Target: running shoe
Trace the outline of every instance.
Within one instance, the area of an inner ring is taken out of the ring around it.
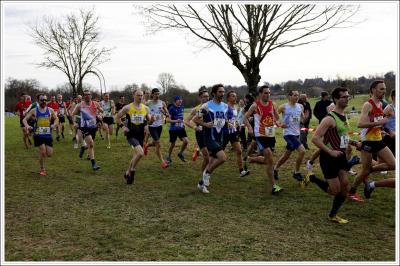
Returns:
[[[380,173],[384,175],[387,175],[388,171],[381,171]]]
[[[348,199],[356,202],[360,202],[358,203],[364,202],[364,200],[357,192],[353,194],[348,193]]]
[[[126,183],[129,184],[133,184],[134,182],[134,177],[135,171],[130,171],[130,173],[128,174],[125,173],[124,176],[126,180]]]
[[[169,165],[173,162],[172,161],[171,157],[167,156],[169,157],[166,157],[166,160]]]
[[[305,179],[304,178],[300,172],[296,173],[293,173],[293,178],[297,180],[297,181],[301,181]]]
[[[93,170],[96,171],[100,169],[100,168],[101,167],[96,164],[95,163],[92,167]]]
[[[310,176],[314,174],[311,172],[309,172],[304,178],[301,182],[300,180],[300,187],[303,189],[305,189],[308,185],[310,182]]]
[[[328,215],[328,220],[335,223],[342,224],[347,224],[348,222],[348,220],[342,218],[336,215],[332,217],[329,217]]]
[[[274,179],[277,180],[279,179],[278,172],[278,171],[274,169]]]
[[[360,163],[360,158],[356,155],[354,155],[348,162],[350,168],[355,165]]]
[[[196,161],[198,158],[200,152],[199,152],[198,148],[196,148],[193,153],[192,157],[192,161]]]
[[[248,170],[244,170],[240,173],[240,177],[242,177],[246,176],[250,174],[250,171]]]
[[[43,169],[42,169],[39,174],[41,176],[47,176],[47,172]]]
[[[144,155],[147,156],[148,152],[148,144],[146,144],[148,143],[144,144],[143,151],[144,149]]]
[[[370,184],[372,184],[370,183],[374,181],[369,181],[365,183],[364,191],[364,195],[366,199],[368,199],[372,196],[371,195],[375,188],[372,188]]]
[[[206,170],[203,171],[202,179],[204,183],[205,186],[209,186],[210,184],[210,179],[209,181],[210,177],[210,174],[206,172]]]
[[[107,145],[107,149],[111,149],[111,146],[109,145]]]
[[[165,168],[164,169],[169,167],[168,163],[164,161],[161,163],[161,168]]]
[[[85,150],[87,149],[87,146],[82,146],[80,150],[79,156],[81,159],[83,155]]]
[[[283,192],[283,187],[282,189],[279,185],[275,184],[272,189],[272,194],[275,195],[279,194],[282,190]]]
[[[202,193],[207,193],[205,194],[209,193],[209,192],[206,186],[204,185],[202,185],[198,184],[197,187]]]
[[[307,160],[306,165],[307,171],[312,172],[313,170],[313,165],[310,160]]]
[[[350,170],[348,172],[350,175],[355,176],[357,175],[357,171],[356,173],[351,167]]]
[[[183,154],[182,153],[178,153],[178,154],[179,159],[183,162],[187,162],[186,161]]]

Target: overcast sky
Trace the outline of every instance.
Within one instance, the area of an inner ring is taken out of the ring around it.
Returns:
[[[151,35],[145,34],[144,26],[140,23],[142,19],[135,14],[133,3],[124,2],[116,3],[106,3],[42,2],[35,3],[31,2],[15,3],[2,1],[2,69],[4,78],[37,79],[43,85],[51,89],[68,81],[60,71],[37,68],[34,63],[40,62],[43,57],[42,51],[35,45],[27,33],[27,25],[39,20],[45,15],[59,16],[85,8],[95,7],[95,12],[100,16],[99,25],[103,33],[101,45],[107,47],[115,47],[108,62],[98,67],[105,76],[107,89],[123,88],[126,84],[145,83],[152,87],[157,86],[158,73],[168,72],[173,74],[178,84],[184,85],[189,91],[195,91],[202,85],[210,86],[216,83],[235,85],[241,85],[245,83],[240,73],[232,64],[229,58],[217,48],[202,50],[192,45],[193,38],[185,32],[169,31]],[[384,74],[389,71],[398,71],[398,6],[397,2],[376,3],[361,3],[361,9],[357,16],[358,20],[366,19],[366,21],[352,28],[329,31],[325,41],[300,47],[277,49],[267,56],[261,65],[261,82],[279,83],[284,81],[320,77],[326,79],[340,77],[358,77],[364,75]],[[99,89],[98,78],[88,76],[87,82]]]

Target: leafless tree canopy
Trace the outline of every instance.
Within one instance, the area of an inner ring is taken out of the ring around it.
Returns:
[[[175,85],[175,81],[174,76],[170,73],[160,73],[158,77],[157,83],[160,84],[160,85],[162,89],[162,94],[163,94],[167,93],[171,86]]]
[[[335,28],[349,27],[354,23],[349,20],[358,12],[358,7],[346,5],[302,5],[280,4],[252,5],[232,5],[228,4],[218,5],[171,5],[160,4],[140,8],[147,19],[147,28],[151,32],[167,29],[185,29],[200,39],[206,42],[207,47],[215,45],[231,58],[233,64],[243,76],[250,90],[255,90],[260,79],[259,66],[268,53],[278,48],[299,46],[323,40],[315,36]]]
[[[82,82],[85,76],[90,73],[94,74],[98,76],[98,73],[92,69],[108,60],[108,57],[110,53],[111,49],[103,48],[98,48],[99,38],[100,31],[97,26],[98,19],[93,10],[88,11],[80,10],[79,14],[68,14],[64,19],[59,19],[48,17],[44,17],[41,24],[38,23],[31,27],[31,35],[38,46],[44,50],[44,61],[38,64],[40,67],[51,68],[55,68],[61,71],[66,75],[74,93],[78,92],[82,94]]]

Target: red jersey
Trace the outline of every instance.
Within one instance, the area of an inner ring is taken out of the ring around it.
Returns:
[[[275,137],[274,118],[274,108],[272,100],[269,100],[267,104],[265,106],[260,100],[256,100],[256,102],[255,102],[257,106],[256,111],[254,115],[254,133],[256,137]]]
[[[19,112],[20,119],[23,119],[25,116],[26,112],[32,103],[30,102],[32,101],[24,101],[26,102],[19,101],[16,105],[16,111]]]
[[[382,126],[378,126],[374,127],[368,128],[363,128],[361,131],[361,140],[364,141],[378,141],[382,140],[381,127]],[[372,106],[372,108],[368,115],[369,117],[369,121],[372,122],[377,122],[384,118],[384,114],[382,109],[382,105],[381,101],[377,106],[371,97],[368,101]]]
[[[59,105],[57,101],[53,102],[49,102],[47,105],[48,107],[53,109],[56,115],[57,115],[59,109]]]

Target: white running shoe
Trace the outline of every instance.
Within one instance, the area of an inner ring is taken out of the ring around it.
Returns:
[[[248,170],[244,170],[240,173],[240,177],[243,177],[248,175],[249,173],[250,175],[250,171]]]
[[[210,176],[210,174],[208,174],[207,175],[206,170],[203,171],[202,179],[204,183],[205,186],[209,186],[210,184],[210,180],[209,182]]]
[[[307,171],[312,172],[313,170],[313,164],[310,163],[310,160],[307,160],[306,165]]]
[[[387,171],[381,171],[380,173],[384,175],[385,175],[389,172]]]
[[[357,171],[356,173],[352,168],[348,171],[349,173],[349,174],[353,175],[351,176],[356,176],[357,175]]]
[[[78,149],[78,143],[74,143],[73,147],[74,149]]]
[[[209,193],[209,192],[206,186],[204,185],[202,185],[198,184],[197,187],[202,193]]]

